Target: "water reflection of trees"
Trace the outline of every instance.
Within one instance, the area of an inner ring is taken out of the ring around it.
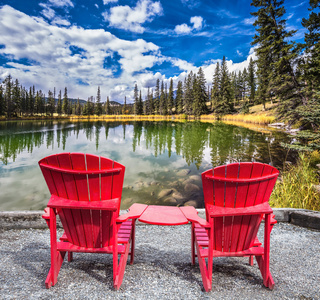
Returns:
[[[184,158],[189,166],[193,162],[199,167],[203,160],[205,149],[209,146],[212,166],[234,161],[249,161],[253,160],[271,163],[280,167],[288,154],[281,147],[279,142],[290,138],[280,133],[263,134],[245,128],[228,125],[219,122],[215,123],[188,122],[184,123],[164,122],[136,122],[130,123],[108,122],[79,122],[75,123],[52,121],[42,121],[32,122],[26,121],[24,122],[6,122],[0,123],[0,151],[1,161],[6,165],[9,158],[15,160],[20,153],[24,151],[33,152],[33,149],[44,145],[48,148],[58,147],[65,151],[67,140],[72,135],[78,139],[80,134],[84,134],[87,140],[95,143],[96,151],[99,147],[100,139],[108,141],[110,129],[122,126],[122,138],[126,140],[126,133],[128,126],[133,127],[132,148],[135,153],[138,146],[151,150],[155,157],[166,153],[170,157],[174,152]],[[101,138],[101,133],[104,128],[105,136]]]

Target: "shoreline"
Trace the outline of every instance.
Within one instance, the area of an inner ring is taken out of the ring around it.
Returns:
[[[41,217],[44,212],[42,211],[0,211],[0,230],[21,229],[46,229],[48,228],[45,221]],[[284,222],[288,223],[302,227],[315,230],[320,230],[320,212],[305,209],[285,208],[273,208],[273,212],[277,221],[280,222]],[[201,218],[205,219],[205,209],[197,209],[198,213]],[[126,210],[121,210],[119,215],[126,213]],[[137,225],[147,225],[138,221],[137,221]],[[58,227],[59,225],[61,229],[61,224],[59,222]]]

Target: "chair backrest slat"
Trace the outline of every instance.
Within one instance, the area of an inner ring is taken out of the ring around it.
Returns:
[[[125,167],[113,161],[112,160],[88,154],[76,153],[61,153],[63,154],[52,155],[41,160],[39,164],[48,186],[50,193],[66,199],[82,201],[98,201],[111,199],[117,197],[121,199]],[[112,232],[116,216],[110,211],[103,210],[67,209],[58,209],[58,213],[69,241],[76,245],[91,248],[97,248],[109,246],[112,242]],[[115,215],[119,215],[120,203],[119,199],[118,210]],[[113,169],[115,167],[119,168],[117,170]]]
[[[268,201],[279,173],[274,167],[260,163],[235,163],[214,168],[203,173],[202,176],[205,204],[212,204],[216,206],[229,207],[247,207],[257,205],[262,203]],[[260,225],[262,219],[262,215],[250,215],[248,216],[222,217],[218,217],[214,219],[214,249],[219,251],[230,252],[241,251],[249,248],[253,243]],[[272,174],[276,176],[268,176]]]

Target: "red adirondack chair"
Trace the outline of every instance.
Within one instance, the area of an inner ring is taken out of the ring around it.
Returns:
[[[221,166],[205,171],[202,175],[202,180],[207,221],[210,223],[210,227],[206,228],[196,223],[192,222],[192,264],[195,264],[195,257],[197,255],[205,291],[210,291],[212,287],[212,279],[213,257],[249,256],[251,266],[253,263],[253,256],[255,256],[263,278],[263,284],[273,290],[274,284],[269,268],[270,233],[275,220],[268,202],[270,196],[279,173],[277,169],[266,164],[258,163],[234,163],[227,165]],[[265,219],[264,242],[264,246],[258,241],[257,234],[261,222],[263,218]]]
[[[66,253],[68,251],[68,260],[72,261],[72,252],[105,253],[113,254],[113,274],[114,288],[119,289],[122,282],[131,243],[131,265],[134,258],[134,244],[135,220],[128,220],[124,222],[118,220],[125,169],[123,165],[109,159],[88,154],[74,153],[63,153],[46,157],[39,161],[39,165],[50,191],[51,196],[43,217],[46,221],[50,230],[51,254],[51,267],[45,282],[47,289],[56,284],[59,271]],[[56,217],[58,213],[65,232],[58,243],[56,228]]]

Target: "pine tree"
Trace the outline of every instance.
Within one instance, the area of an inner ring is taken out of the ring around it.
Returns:
[[[58,115],[60,116],[62,112],[62,97],[61,90],[60,90],[58,95],[57,110]]]
[[[176,97],[175,101],[176,107],[176,113],[178,114],[182,114],[183,112],[183,96],[182,81],[178,81]]]
[[[150,115],[154,114],[154,104],[153,93],[153,89],[151,89],[151,91],[149,95],[149,107],[150,113],[149,113]]]
[[[62,110],[64,114],[68,114],[69,112],[69,104],[67,92],[67,87],[65,87],[64,95],[63,97]]]
[[[155,114],[159,114],[160,112],[160,79],[157,79],[156,82],[155,92],[154,107]]]
[[[140,90],[138,102],[138,106],[137,111],[138,113],[136,114],[141,115],[143,114],[143,108],[142,97],[141,90]]]
[[[283,4],[284,0],[269,0],[265,1],[257,0],[253,0],[251,4],[259,10],[251,14],[257,18],[254,24],[257,32],[252,43],[258,45],[256,49],[258,59],[257,60],[259,84],[259,95],[262,99],[263,104],[265,104],[265,100],[273,94],[280,100],[278,107],[278,115],[281,117],[287,117],[290,121],[295,121],[297,117],[295,110],[299,105],[307,105],[307,100],[303,94],[301,86],[293,68],[293,64],[297,57],[297,52],[293,45],[289,40],[296,31],[286,31],[286,20],[283,18],[285,11]]]
[[[320,14],[319,10],[320,6],[320,0],[309,0],[310,6],[309,11],[311,11],[307,19],[305,18],[302,19],[302,24],[307,30],[306,34],[305,32],[304,44],[300,45],[304,51],[303,60],[304,58],[303,66],[304,74],[304,78],[307,83],[308,87],[308,98],[320,100]],[[318,8],[318,12],[314,11]]]
[[[79,98],[78,97],[75,111],[75,114],[78,116],[82,115],[81,114],[81,106]]]
[[[193,106],[193,113],[195,116],[199,116],[206,113],[207,112],[207,108],[206,103],[208,100],[208,96],[206,92],[206,82],[204,73],[201,67],[200,67],[198,71],[197,77],[194,79],[193,86],[193,93],[194,97]]]
[[[184,113],[188,115],[191,115],[192,113],[193,92],[193,84],[194,76],[192,71],[190,71],[190,72],[186,78],[185,77],[184,88],[184,100],[183,104],[184,108]]]
[[[47,113],[51,115],[52,117],[55,110],[55,100],[53,96],[53,93],[49,90],[48,94],[47,105]]]
[[[137,115],[139,114],[139,97],[137,84],[135,84],[134,91],[134,114]]]
[[[169,115],[171,115],[173,113],[174,103],[173,85],[173,80],[171,77],[170,82],[169,91],[167,105],[167,110]]]
[[[126,101],[126,97],[125,95],[124,103],[123,107],[122,114],[127,114],[127,108]]]
[[[3,87],[0,83],[0,116],[3,115],[5,115],[6,109],[4,93],[4,91]]]
[[[211,106],[212,110],[214,110],[219,102],[220,96],[220,80],[221,82],[220,65],[218,61],[216,64],[215,72],[213,78],[213,83],[211,95]]]
[[[251,56],[248,67],[248,80],[249,96],[249,100],[250,104],[253,104],[255,101],[256,83],[255,74],[255,64]]]
[[[100,115],[102,114],[102,105],[101,101],[100,86],[98,86],[97,95],[97,97],[95,109],[95,114],[99,116]]]
[[[18,114],[18,112],[21,116],[22,103],[21,99],[20,86],[18,79],[16,79],[13,86],[12,93],[12,99],[14,114]]]
[[[105,110],[107,115],[111,115],[111,109],[110,105],[109,96],[107,96],[107,100],[105,106]]]
[[[32,87],[30,87],[29,90],[29,112],[32,116],[34,112],[34,107],[35,99]]]
[[[220,96],[214,112],[219,115],[228,114],[233,112],[233,101],[231,87],[231,81],[230,79],[226,61],[225,57],[223,57],[223,59],[221,69],[221,81]]]
[[[164,83],[162,80],[161,87],[160,98],[160,102],[159,109],[160,115],[166,115],[166,100],[164,87]]]

